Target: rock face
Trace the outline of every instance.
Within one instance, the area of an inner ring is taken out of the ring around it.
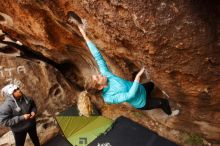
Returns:
[[[29,58],[24,58],[13,56],[20,54],[19,51],[11,53],[5,54],[0,54],[0,90],[4,86],[10,83],[18,84],[25,95],[32,97],[36,104],[38,108],[38,112],[39,114],[46,110],[47,110],[54,114],[59,111],[64,110],[67,106],[72,104],[76,100],[77,92],[74,88],[70,86],[68,82],[58,70],[52,66],[42,61]],[[0,126],[0,136],[1,136],[9,130],[1,125]],[[0,104],[4,102],[4,98],[0,95]],[[4,137],[0,140],[4,141]],[[11,49],[12,51],[12,48],[7,48],[8,50]],[[7,135],[6,138],[7,141]]]
[[[33,97],[37,105],[39,111],[42,111],[47,108],[50,112],[51,111],[55,112],[64,107],[61,105],[66,105],[70,104],[74,100],[73,95],[74,97],[74,90],[70,87],[68,83],[62,75],[56,69],[49,65],[41,61],[33,60],[28,60],[20,58],[14,57],[9,57],[1,55],[0,60],[1,68],[0,72],[1,76],[0,80],[1,84],[1,89],[5,85],[10,83],[14,83],[20,86],[22,91],[25,95]],[[3,101],[2,96],[0,101]]]
[[[169,127],[185,131],[192,133],[198,133],[210,140],[219,141],[220,133],[220,61],[219,57],[220,53],[220,41],[219,36],[220,16],[220,2],[217,0],[210,1],[206,0],[181,0],[177,1],[157,0],[153,1],[149,0],[110,0],[106,1],[90,0],[58,0],[56,1],[8,0],[6,1],[0,1],[0,9],[2,18],[0,18],[1,29],[11,37],[21,42],[25,45],[42,54],[51,60],[60,65],[60,71],[70,83],[80,90],[83,85],[84,80],[93,73],[96,73],[96,67],[76,27],[68,25],[65,20],[65,16],[68,11],[74,11],[86,22],[88,35],[97,44],[113,72],[119,74],[127,79],[131,79],[131,74],[135,72],[143,66],[146,66],[151,78],[160,89],[166,93],[170,101],[180,110],[180,114],[165,124]],[[27,81],[29,89],[40,100],[37,102],[42,103],[41,98],[48,98],[48,92],[52,87],[56,88],[60,87],[59,84],[52,84],[46,88],[43,88],[46,83],[39,79],[34,77],[30,84],[24,76],[20,79]],[[38,65],[34,65],[37,71],[30,70],[28,76],[35,76],[37,72],[41,73],[38,77],[47,79],[52,75],[45,74]],[[25,63],[21,62],[15,66],[8,64],[4,67],[15,67],[16,74],[25,75],[24,71]],[[43,90],[40,96],[34,92],[36,83],[39,83],[38,88]]]

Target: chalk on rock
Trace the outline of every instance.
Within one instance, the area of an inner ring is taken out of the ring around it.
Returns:
[[[175,116],[179,115],[180,111],[178,109],[173,111],[172,112],[171,116]]]

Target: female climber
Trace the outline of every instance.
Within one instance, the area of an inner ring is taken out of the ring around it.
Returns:
[[[154,87],[154,83],[150,82],[144,84],[140,84],[140,78],[143,73],[144,73],[145,69],[146,68],[142,68],[137,74],[133,82],[123,79],[112,73],[109,69],[103,57],[95,45],[87,36],[82,24],[78,23],[77,24],[77,25],[81,33],[87,44],[89,49],[95,60],[98,65],[99,70],[100,74],[96,75],[92,75],[90,82],[87,85],[86,90],[89,91],[101,91],[104,101],[109,104],[115,104],[124,103],[124,102],[128,103],[132,106],[137,109],[143,110],[147,110],[157,108],[161,108],[168,116],[172,113],[167,99],[159,98],[151,98],[151,96],[150,95]],[[68,19],[69,23],[75,23],[76,20],[71,17]]]

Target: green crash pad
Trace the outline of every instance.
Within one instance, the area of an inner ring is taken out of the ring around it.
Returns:
[[[113,121],[109,119],[102,116],[92,116],[88,117],[82,116],[57,116],[56,119],[65,136],[70,143],[74,146],[85,146],[87,145],[95,139],[101,134],[105,132],[108,128],[110,128],[113,122]]]

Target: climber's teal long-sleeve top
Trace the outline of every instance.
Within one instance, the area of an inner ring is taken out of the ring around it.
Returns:
[[[108,103],[112,104],[116,104],[124,102],[127,102],[136,108],[141,108],[145,106],[146,102],[146,91],[144,87],[140,84],[137,82],[131,82],[123,79],[113,74],[109,69],[106,63],[101,54],[95,45],[90,41],[88,41],[87,44],[90,50],[90,51],[97,63],[100,71],[102,75],[107,77],[108,81],[108,86],[103,89],[102,94],[103,97],[105,102]]]

